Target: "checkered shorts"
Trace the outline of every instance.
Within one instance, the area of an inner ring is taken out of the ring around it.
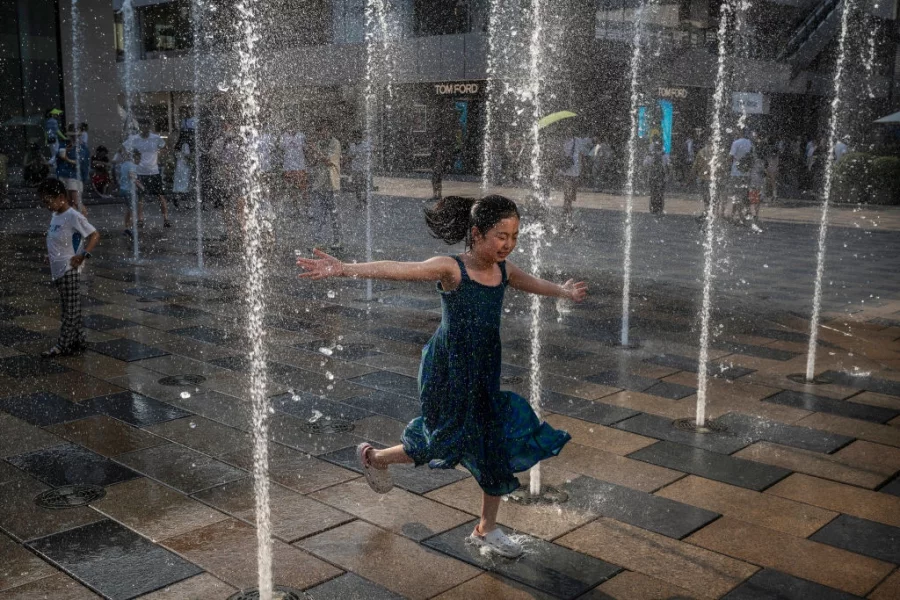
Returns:
[[[82,349],[86,343],[81,312],[80,285],[80,278],[77,270],[71,269],[54,281],[60,296],[61,306],[61,321],[60,336],[56,346],[64,353],[69,353]]]

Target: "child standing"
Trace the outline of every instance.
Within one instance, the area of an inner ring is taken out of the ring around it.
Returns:
[[[520,487],[514,473],[525,471],[541,460],[557,455],[571,436],[540,422],[524,397],[500,389],[501,346],[500,331],[503,297],[507,286],[527,292],[582,301],[586,294],[586,283],[570,280],[561,286],[529,275],[506,260],[516,246],[519,229],[519,214],[514,201],[496,194],[478,200],[449,196],[426,212],[426,222],[435,236],[450,244],[465,240],[467,249],[463,255],[435,257],[422,262],[400,262],[346,263],[317,250],[317,259],[299,258],[296,263],[307,271],[300,276],[318,279],[329,277],[358,277],[389,280],[436,281],[443,308],[442,323],[423,350],[419,381],[422,416],[410,422],[401,437],[402,444],[378,451],[365,442],[357,448],[358,460],[369,484],[377,493],[385,493],[393,487],[387,466],[397,463],[429,464],[430,468],[454,468],[459,463],[469,470],[483,490],[481,521],[467,540],[507,557],[519,557],[523,548],[497,528],[496,519],[501,497]]]
[[[81,315],[80,282],[79,275],[84,261],[91,257],[91,252],[99,240],[99,234],[83,215],[69,206],[66,187],[63,183],[55,179],[46,179],[38,186],[38,193],[43,203],[53,214],[47,234],[47,245],[52,278],[61,299],[61,325],[59,341],[54,346],[41,354],[46,358],[72,354],[80,351],[86,346]],[[81,235],[82,241],[77,248],[73,245],[73,237],[76,232]]]

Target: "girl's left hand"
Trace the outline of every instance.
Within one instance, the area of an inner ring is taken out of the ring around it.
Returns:
[[[573,278],[564,283],[562,287],[565,293],[567,298],[575,302],[580,302],[584,300],[587,294],[587,284],[584,282],[576,282]]]
[[[299,278],[310,278],[316,280],[331,277],[338,277],[343,275],[343,265],[341,261],[336,258],[325,253],[315,248],[313,252],[319,259],[312,259],[300,257],[297,258],[296,264],[307,271],[300,274]]]

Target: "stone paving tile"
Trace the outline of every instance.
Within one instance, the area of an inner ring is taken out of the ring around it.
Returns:
[[[676,540],[607,518],[600,518],[556,540],[561,545],[685,589],[699,598],[718,598],[740,584],[758,569],[751,564],[712,552],[688,543]]]
[[[148,427],[146,431],[156,435],[161,439],[169,440],[205,454],[215,457],[238,452],[249,452],[252,442],[250,436],[236,429],[218,423],[205,418],[195,415],[173,420]]]
[[[53,575],[57,572],[55,568],[8,537],[0,533],[0,570],[0,591],[12,588]]]
[[[7,461],[41,481],[53,487],[76,484],[84,484],[105,486],[135,478],[139,476],[136,472],[75,444],[64,443],[59,445],[25,454],[7,457]]]
[[[288,447],[276,444],[269,447],[269,476],[272,480],[301,494],[305,494],[360,477],[359,473],[349,470]],[[224,455],[220,459],[248,471],[252,471],[253,465],[252,457],[244,453]]]
[[[275,537],[289,543],[353,520],[351,515],[281,486],[275,484],[270,486],[270,504],[272,532]],[[256,523],[256,513],[254,483],[250,477],[198,492],[193,497],[199,500],[252,525]]]
[[[310,429],[311,424],[306,420],[293,417],[289,415],[275,413],[270,420],[269,440],[317,456],[329,454],[351,446],[355,448],[362,440],[350,433],[338,430],[325,430],[320,434]]]
[[[369,412],[378,414],[402,421],[408,422],[421,415],[421,405],[419,400],[379,390],[375,390],[366,394],[345,399],[341,403],[362,409]]]
[[[166,547],[193,562],[216,577],[237,588],[245,589],[257,586],[257,551],[256,532],[253,527],[233,519],[228,519],[164,541]],[[273,544],[273,579],[280,585],[303,589],[340,575],[341,571],[293,546],[274,539]]]
[[[83,316],[84,328],[104,331],[112,329],[117,329],[139,325],[137,323],[123,319],[119,319],[100,314],[88,314]]]
[[[900,411],[900,397],[881,394],[873,392],[864,391],[845,399],[850,402],[885,408],[897,411]]]
[[[435,600],[469,600],[475,598],[494,598],[506,600],[552,600],[554,597],[496,574],[492,573],[484,573],[436,597]]]
[[[107,487],[107,496],[91,505],[97,511],[156,542],[177,535],[226,519],[226,515],[152,480],[145,478],[140,478]]]
[[[890,494],[896,496],[900,496],[900,477],[896,477],[877,490],[882,493]]]
[[[358,479],[313,493],[310,497],[390,531],[419,541],[465,523],[471,519],[469,515],[424,497],[396,488],[384,495],[374,497],[367,483]]]
[[[455,469],[432,469],[426,465],[416,467],[408,465],[391,465],[391,471],[394,484],[406,490],[420,494],[425,494],[431,491],[469,477],[468,472]],[[322,459],[350,470],[360,473],[356,452],[356,444],[321,455]],[[381,445],[373,444],[378,447]]]
[[[622,430],[586,422],[579,419],[557,414],[545,416],[545,421],[555,428],[564,430],[570,433],[573,442],[585,446],[623,456],[642,448],[651,445],[658,440]]]
[[[771,494],[889,525],[900,528],[900,498],[886,494],[863,489],[802,474],[794,474],[765,492]]]
[[[864,595],[893,570],[893,565],[812,541],[800,538],[740,521],[729,517],[724,517],[689,537],[687,541],[702,547],[743,560],[857,595]]]
[[[694,402],[688,402],[689,398],[682,402],[674,401],[660,397],[638,392],[623,391],[604,396],[600,401],[605,404],[619,406],[635,411],[657,415],[673,419],[686,418],[694,415],[696,410]]]
[[[105,415],[97,415],[74,421],[48,426],[46,430],[104,456],[111,457],[121,454],[155,446],[165,443],[164,439]]]
[[[857,440],[834,453],[835,458],[855,468],[869,472],[883,475],[888,478],[900,469],[900,449],[893,447],[861,440]]]
[[[130,599],[198,574],[202,571],[195,565],[152,543],[119,524],[108,520],[104,520],[33,541],[28,546],[84,583],[112,600]]]
[[[395,445],[399,442],[401,436],[407,425],[407,422],[398,421],[390,418],[379,415],[376,415],[354,422],[354,434],[364,439],[373,441],[386,446]]]
[[[15,378],[20,378],[37,377],[62,373],[66,373],[70,370],[53,360],[37,360],[33,357],[28,355],[16,355],[0,359],[0,374]]]
[[[58,362],[73,370],[79,371],[106,380],[110,380],[116,377],[120,377],[126,374],[126,370],[130,363],[116,359],[88,350],[78,355],[57,358]]]
[[[38,392],[28,395],[7,397],[0,400],[0,410],[5,412],[32,425],[45,426],[75,420],[96,414],[97,411],[85,406],[76,404],[54,394],[45,392]]]
[[[696,388],[666,381],[662,381],[643,391],[647,394],[658,396],[674,400],[678,400],[692,395],[696,393]]]
[[[593,401],[548,391],[543,391],[541,404],[543,409],[592,423],[610,425],[638,414],[637,411],[622,407],[608,404],[598,401]]]
[[[454,587],[478,575],[481,571],[462,562],[425,548],[408,539],[359,521],[356,521],[302,541],[297,545],[327,560],[412,600],[425,600]]]
[[[633,453],[628,457],[646,462],[742,487],[759,491],[782,479],[790,473],[788,470],[761,464],[746,460],[666,441],[662,441]]]
[[[166,351],[131,340],[127,339],[119,339],[111,341],[94,343],[90,348],[94,351],[109,356],[116,359],[129,362],[149,358],[166,355]]]
[[[821,453],[830,453],[850,443],[853,438],[807,427],[785,424],[754,416],[733,412],[718,417],[717,422],[727,427],[729,431],[738,436],[742,436],[750,442],[761,440]]]
[[[836,517],[838,513],[810,505],[695,476],[689,475],[656,492],[657,496],[668,498],[696,507],[702,508],[747,522],[801,537],[807,537]]]
[[[900,596],[900,570],[896,570],[888,577],[868,596],[869,600],[894,600]]]
[[[805,600],[813,598],[820,600],[852,600],[860,598],[858,596],[790,575],[771,569],[763,569],[755,574],[740,586],[725,596],[722,600],[757,600],[761,598],[776,598],[780,600]]]
[[[91,410],[120,420],[137,427],[146,427],[160,423],[189,416],[190,414],[182,409],[132,391],[128,391],[90,399],[81,404]]]
[[[900,428],[847,418],[835,415],[820,413],[815,413],[798,421],[797,425],[831,432],[853,438],[857,438],[900,448]]]
[[[900,381],[869,376],[860,376],[854,375],[840,371],[829,370],[822,373],[821,376],[829,379],[838,384],[850,387],[893,396],[900,396]]]
[[[601,585],[591,593],[582,596],[579,600],[675,600],[694,600],[694,596],[687,590],[634,571],[624,571]]]
[[[230,395],[204,389],[198,393],[192,393],[189,398],[179,398],[171,400],[171,404],[178,407],[217,422],[245,431],[249,431],[251,427],[251,407],[248,403]]]
[[[6,346],[15,347],[21,344],[31,342],[37,342],[50,341],[44,334],[6,323],[0,323],[0,344]]]
[[[804,394],[792,391],[783,391],[763,400],[767,402],[772,402],[797,407],[816,412],[834,414],[850,418],[859,419],[876,423],[883,423],[897,416],[900,412],[891,409],[861,404],[808,394]]]
[[[424,545],[483,569],[494,571],[508,578],[563,599],[573,599],[617,573],[621,568],[537,538],[526,539],[522,544],[528,549],[520,559],[510,560],[482,555],[479,549],[466,542],[466,538],[478,522],[473,520],[445,533],[426,540]]]
[[[48,599],[83,600],[99,600],[100,597],[73,579],[61,573],[34,581],[30,583],[0,592],[0,600],[39,600]]]
[[[657,380],[621,372],[617,370],[609,370],[584,378],[586,381],[606,386],[621,388],[629,391],[638,392],[644,392],[649,388],[658,383]]]
[[[734,454],[737,457],[784,468],[789,470],[871,489],[875,488],[887,479],[888,475],[881,474],[856,468],[841,461],[838,457],[779,445],[768,442],[758,442]]]
[[[303,392],[293,392],[270,397],[271,406],[276,410],[300,419],[308,421],[339,419],[354,421],[374,415],[369,411],[349,404],[336,402]]]
[[[550,391],[566,395],[579,397],[591,400],[605,399],[609,395],[619,391],[620,388],[598,384],[582,380],[559,376],[547,373],[542,379],[542,385],[544,390]]]
[[[234,594],[237,590],[218,579],[207,573],[203,573],[166,587],[146,595],[141,596],[139,600],[223,600]]]
[[[841,515],[816,533],[809,539],[895,564],[900,564],[900,528],[886,525],[847,515]]]
[[[386,371],[380,371],[350,379],[352,383],[362,386],[413,398],[417,400],[419,396],[418,389],[418,384],[414,378],[409,377]]]
[[[313,600],[405,600],[404,598],[381,586],[352,573],[345,574],[305,591],[307,597]]]
[[[170,443],[117,456],[116,460],[148,476],[187,494],[245,477],[247,473],[206,455],[176,444]]]
[[[60,444],[64,441],[51,433],[8,414],[0,413],[0,458],[42,449]]]
[[[721,433],[699,434],[686,431],[675,428],[671,419],[649,414],[641,414],[629,419],[616,423],[614,427],[644,436],[691,446],[723,454],[730,454],[746,446],[753,441],[743,436],[735,436],[730,433]]]
[[[559,455],[544,462],[558,468],[646,492],[651,492],[672,482],[682,476],[681,472],[610,453],[570,442]]]

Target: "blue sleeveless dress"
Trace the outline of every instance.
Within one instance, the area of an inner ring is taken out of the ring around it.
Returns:
[[[514,473],[525,471],[540,461],[558,454],[571,437],[566,431],[559,431],[540,421],[525,399],[514,393],[500,390],[501,352],[500,326],[504,294],[508,281],[504,262],[499,263],[503,281],[498,286],[487,286],[470,279],[461,258],[454,257],[461,271],[461,283],[454,291],[446,291],[437,283],[442,302],[442,322],[423,350],[418,379],[422,415],[409,423],[401,438],[404,449],[417,466],[428,463],[431,468],[453,468],[459,464],[469,470],[486,494],[498,496],[507,494],[520,487]]]

